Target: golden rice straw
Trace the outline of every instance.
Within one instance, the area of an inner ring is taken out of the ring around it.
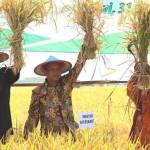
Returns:
[[[127,9],[129,10],[124,12],[123,13],[121,17],[121,24],[125,24],[129,26],[128,27],[127,29],[130,30],[125,33],[127,33],[125,39],[128,45],[133,45],[132,50],[136,55],[138,63],[139,63],[138,68],[137,70],[141,73],[139,73],[139,78],[138,83],[139,87],[144,88],[150,88],[150,72],[147,70],[148,62],[147,58],[149,46],[150,44],[150,5],[149,1],[145,0],[135,0],[135,3],[131,9]]]
[[[22,34],[24,30],[28,25],[30,23],[34,21],[38,23],[42,23],[43,22],[45,17],[47,16],[49,11],[52,7],[52,3],[51,0],[2,0],[2,10],[5,15],[6,15],[8,23],[12,31],[12,34],[9,40],[9,41],[11,48],[11,60],[13,60],[13,64],[15,69],[15,72],[17,72],[21,69],[25,62],[24,63],[23,54],[23,50],[22,43],[23,37],[22,39]]]
[[[85,33],[84,41],[83,45],[85,48],[86,49],[85,54],[88,59],[92,59],[96,57],[96,51],[99,50],[100,46],[99,37],[102,32],[102,28],[104,24],[104,22],[102,18],[103,7],[102,2],[101,0],[75,0],[74,4],[71,8],[71,12],[73,16],[73,22],[80,26]]]

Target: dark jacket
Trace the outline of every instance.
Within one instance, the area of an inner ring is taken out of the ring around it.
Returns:
[[[6,136],[7,131],[12,128],[12,123],[10,109],[10,89],[12,84],[18,80],[19,76],[19,74],[15,75],[14,74],[12,70],[12,68],[2,67],[4,68],[0,68],[0,139],[5,136]]]

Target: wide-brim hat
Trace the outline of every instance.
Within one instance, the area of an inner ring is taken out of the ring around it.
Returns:
[[[47,61],[40,64],[35,67],[34,72],[39,75],[44,76],[46,76],[47,70],[48,69],[47,66],[50,66],[56,64],[60,66],[60,69],[61,73],[64,73],[70,70],[72,66],[73,65],[69,62],[64,60],[59,60],[56,58],[52,56],[50,56],[47,60]]]
[[[10,56],[6,53],[2,52],[0,52],[0,63],[6,61],[9,57]]]

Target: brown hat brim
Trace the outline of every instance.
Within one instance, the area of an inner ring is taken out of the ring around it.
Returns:
[[[0,63],[6,61],[9,57],[10,56],[6,53],[2,52],[0,52]]]
[[[36,66],[34,70],[35,73],[42,76],[46,76],[47,71],[46,66],[55,65],[53,64],[58,64],[60,66],[61,72],[61,73],[65,73],[66,71],[70,70],[72,66],[70,62],[62,60],[58,60],[54,61],[50,61],[42,63]]]

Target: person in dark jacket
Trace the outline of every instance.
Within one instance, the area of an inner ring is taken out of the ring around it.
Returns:
[[[0,140],[1,140],[3,144],[5,144],[8,136],[11,134],[13,134],[12,124],[10,108],[10,89],[13,83],[17,81],[19,77],[19,73],[14,73],[14,68],[12,67],[2,66],[4,67],[0,67]],[[0,53],[0,63],[4,62],[6,60],[9,58],[8,54],[1,52]]]

